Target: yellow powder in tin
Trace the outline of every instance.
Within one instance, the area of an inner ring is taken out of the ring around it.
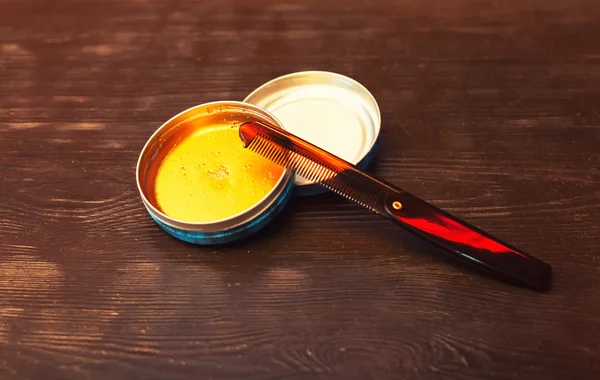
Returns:
[[[166,155],[156,177],[155,192],[157,203],[162,212],[173,218],[190,222],[209,222],[233,216],[255,205],[273,189],[282,174],[283,169],[253,152],[244,148],[238,134],[238,128],[232,128],[229,124],[199,129],[182,140]]]

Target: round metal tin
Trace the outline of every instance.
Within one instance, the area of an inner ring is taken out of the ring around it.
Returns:
[[[150,138],[142,150],[138,160],[136,171],[137,186],[143,203],[151,217],[168,233],[181,240],[192,243],[209,245],[227,243],[243,238],[256,232],[266,225],[282,210],[292,194],[294,186],[292,172],[285,170],[272,190],[256,204],[250,208],[230,217],[206,223],[194,223],[175,219],[163,213],[150,200],[148,183],[149,170],[153,170],[151,163],[159,157],[161,148],[169,135],[192,120],[197,121],[205,117],[222,117],[223,121],[238,120],[242,121],[256,119],[272,123],[283,128],[280,122],[269,112],[250,104],[236,101],[226,101],[208,103],[193,107],[178,114],[163,124]]]
[[[356,81],[340,74],[322,71],[304,71],[281,76],[262,85],[247,96],[243,101],[267,110],[277,118],[288,131],[318,146],[363,169],[369,165],[374,157],[381,125],[381,115],[376,100],[366,88]],[[326,192],[326,189],[297,175],[295,181],[296,186],[295,195],[309,195]]]

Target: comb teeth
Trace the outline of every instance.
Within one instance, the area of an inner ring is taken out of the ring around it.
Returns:
[[[275,142],[270,136],[267,136],[262,133],[258,133],[252,140],[247,148],[253,151],[275,163],[288,169],[312,182],[318,183],[328,189],[370,210],[375,211],[375,206],[380,200],[380,195],[371,189],[371,184],[354,175],[354,172],[347,172],[342,169],[338,169],[330,165],[315,161],[305,154],[297,150],[291,143],[284,141]]]

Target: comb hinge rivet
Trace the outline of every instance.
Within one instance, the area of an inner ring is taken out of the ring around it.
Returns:
[[[392,203],[392,207],[396,210],[400,210],[402,208],[402,204],[398,201],[395,201]]]

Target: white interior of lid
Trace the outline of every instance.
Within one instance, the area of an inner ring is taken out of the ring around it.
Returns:
[[[261,99],[255,99],[255,104],[268,110],[277,117],[284,126],[286,130],[335,155],[351,163],[356,164],[367,155],[377,136],[378,120],[377,113],[364,98],[351,90],[333,85],[319,84],[305,84],[298,86],[288,87],[272,93]],[[300,186],[313,184],[304,178],[296,175],[296,185]]]

